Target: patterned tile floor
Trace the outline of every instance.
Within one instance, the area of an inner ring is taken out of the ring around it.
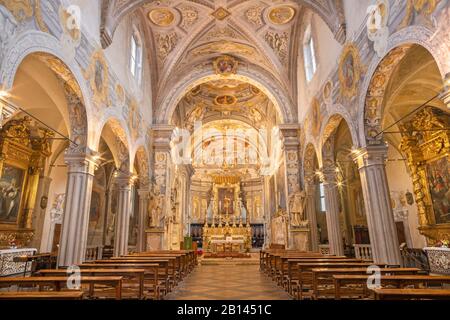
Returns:
[[[200,265],[181,283],[164,299],[171,300],[288,300],[292,298],[284,291],[277,287],[275,283],[259,270],[259,265]]]

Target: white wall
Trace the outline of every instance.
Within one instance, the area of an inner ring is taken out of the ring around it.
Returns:
[[[298,97],[298,110],[300,123],[302,122],[310,107],[312,98],[318,93],[322,86],[328,79],[332,71],[336,68],[339,57],[343,47],[335,40],[333,35],[328,27],[322,19],[316,14],[309,13],[305,15],[302,34],[306,29],[310,22],[311,24],[311,30],[315,46],[315,50],[317,66],[317,70],[312,80],[308,84],[306,81],[303,58],[303,45],[301,45],[299,49],[298,88],[299,92]],[[303,34],[301,38],[303,39]]]
[[[405,162],[401,161],[388,161],[386,167],[389,188],[391,192],[404,192],[408,191],[413,193],[412,179],[407,171]],[[412,205],[407,205],[409,229],[413,247],[416,248],[422,248],[426,246],[426,242],[424,237],[420,235],[417,228],[419,227],[417,208],[415,203]],[[400,159],[404,157],[393,147],[389,145],[388,155],[388,159]]]

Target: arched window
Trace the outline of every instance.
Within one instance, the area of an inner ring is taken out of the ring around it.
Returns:
[[[303,52],[304,60],[305,74],[307,82],[311,81],[316,71],[317,66],[316,65],[316,59],[314,47],[314,43],[311,31],[311,25],[309,25],[306,30],[303,45]]]
[[[131,40],[130,65],[130,71],[133,76],[137,81],[139,83],[141,82],[142,74],[142,46],[138,35],[136,31],[132,32]]]

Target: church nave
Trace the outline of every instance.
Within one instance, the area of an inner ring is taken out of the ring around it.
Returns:
[[[256,264],[221,263],[208,265],[199,265],[173,292],[166,296],[166,300],[291,300],[292,298],[282,289],[278,287],[272,280],[259,270],[259,264],[256,260]]]

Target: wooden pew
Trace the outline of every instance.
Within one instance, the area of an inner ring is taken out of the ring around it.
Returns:
[[[373,263],[361,262],[342,262],[337,261],[333,262],[317,262],[297,263],[298,271],[297,297],[300,300],[304,299],[305,293],[302,291],[307,290],[306,296],[312,297],[312,269],[317,268],[351,268],[356,267],[363,268],[368,267],[374,265]],[[374,264],[380,267],[385,267],[385,264]]]
[[[285,260],[282,264],[281,277],[282,285],[291,295],[293,289],[298,283],[298,263],[331,263],[335,262],[342,263],[346,263],[354,262],[356,263],[369,262],[364,260],[352,258],[347,258],[342,256],[330,258],[328,257],[325,258],[321,257],[314,257],[294,258],[288,257],[286,258],[282,257],[282,261]]]
[[[138,285],[138,293],[137,297],[140,299],[144,299],[144,281],[145,269],[107,269],[95,268],[93,269],[81,269],[79,273],[83,276],[122,276],[124,280],[126,279],[130,280],[135,280]],[[61,269],[47,269],[39,271],[39,276],[67,276],[67,270]],[[124,291],[125,287],[125,281],[123,281],[122,286],[122,291]],[[122,296],[124,295],[122,292]]]
[[[182,274],[181,270],[183,266],[182,261],[180,256],[176,256],[170,255],[163,256],[157,255],[159,256],[135,256],[129,257],[131,256],[114,257],[109,260],[118,261],[146,261],[144,262],[153,261],[168,261],[169,280],[170,280],[172,286],[176,286],[180,280],[181,282],[181,276]]]
[[[420,284],[423,285],[428,285],[433,284],[442,285],[445,283],[450,283],[450,276],[440,276],[418,275],[381,275],[380,280],[381,281],[380,286],[393,286],[401,289],[406,286],[414,285],[415,287]],[[342,286],[347,285],[355,285],[361,288],[360,292],[367,296],[368,290],[367,285],[367,281],[370,275],[334,275],[335,296],[338,301],[341,297]]]
[[[383,288],[379,289],[373,289],[374,295],[376,300],[402,300],[419,299],[450,300],[450,289],[390,289]]]
[[[66,286],[69,280],[69,277],[9,277],[5,278],[0,278],[0,287],[8,287],[16,285],[19,286],[38,286],[40,290],[44,286],[52,286],[55,291],[61,291],[61,288]],[[91,299],[94,295],[94,288],[96,284],[111,286],[115,289],[115,298],[120,301],[122,294],[122,281],[123,277],[115,276],[93,276],[95,277],[87,276],[80,276],[80,284],[89,284],[89,293],[88,295]]]
[[[83,291],[66,291],[62,292],[50,291],[45,292],[0,292],[0,300],[81,300],[83,297]]]
[[[312,271],[313,294],[312,298],[316,300],[320,298],[335,298],[334,275],[367,275],[367,268],[313,268]],[[422,269],[414,268],[380,268],[380,273],[383,275],[413,275],[419,273]],[[341,296],[343,293],[341,290]]]
[[[85,263],[78,266],[82,269],[109,269],[113,270],[134,269],[145,269],[144,278],[144,288],[149,291],[153,293],[153,298],[157,300],[161,298],[161,291],[167,292],[167,288],[168,284],[166,279],[168,279],[167,264],[163,267],[157,263],[139,263],[135,264],[123,263],[107,263],[103,264],[99,263]],[[161,273],[160,272],[162,269],[164,280],[160,280]],[[151,286],[148,289],[147,285]],[[161,284],[163,287],[162,289]]]

